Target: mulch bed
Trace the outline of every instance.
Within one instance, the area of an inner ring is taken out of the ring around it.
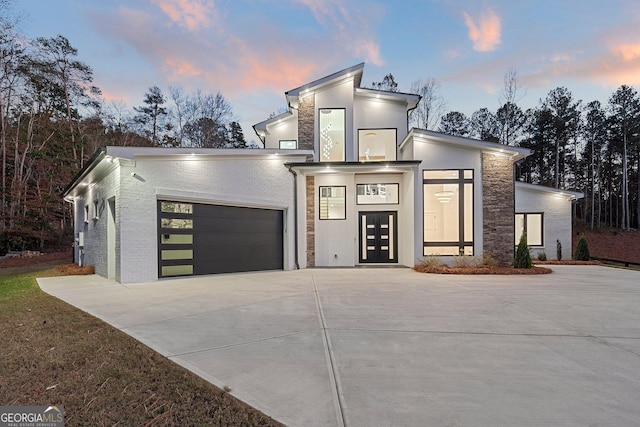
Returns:
[[[460,267],[438,266],[425,266],[417,265],[413,268],[419,272],[425,273],[440,274],[476,275],[524,275],[547,274],[553,272],[549,268],[533,266],[531,269],[525,269],[509,267]]]
[[[85,266],[79,266],[76,264],[62,264],[64,265],[59,265],[54,268],[64,275],[90,275],[95,274],[95,269],[93,265]]]

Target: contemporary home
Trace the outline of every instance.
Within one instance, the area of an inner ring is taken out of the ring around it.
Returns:
[[[565,259],[571,256],[571,202],[583,195],[514,181],[514,163],[531,154],[531,150],[407,127],[409,115],[419,101],[418,95],[361,88],[364,64],[359,64],[285,92],[289,111],[254,125],[264,149],[220,149],[107,147],[97,152],[64,192],[64,198],[74,204],[76,261],[94,265],[98,274],[126,283],[178,276],[262,270],[380,265],[413,266],[426,255],[438,255],[446,259],[459,255],[480,256],[488,252],[505,264],[512,262],[517,239],[526,231],[532,251],[545,251],[550,259],[556,256],[556,239],[561,241]]]

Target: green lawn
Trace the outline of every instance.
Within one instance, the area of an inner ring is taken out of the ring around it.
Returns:
[[[65,407],[65,425],[154,426],[168,425],[275,426],[280,424],[155,352],[132,338],[99,320],[43,292],[38,287],[34,277],[61,275],[56,269],[41,272],[0,277],[0,371],[3,375],[0,390],[0,405],[38,405],[61,404]]]

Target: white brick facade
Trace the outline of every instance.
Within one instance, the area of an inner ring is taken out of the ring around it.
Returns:
[[[76,237],[80,231],[84,233],[84,247],[75,249],[82,263],[95,265],[97,274],[109,277],[108,212],[110,199],[115,200],[116,213],[115,218],[115,279],[123,283],[151,281],[158,279],[157,232],[157,200],[170,200],[283,210],[284,216],[284,269],[293,269],[295,262],[293,177],[283,163],[306,160],[306,154],[299,151],[281,155],[262,150],[198,150],[193,155],[187,150],[152,149],[108,147],[106,153],[116,160],[110,171],[82,189],[76,188],[79,194],[75,198],[75,217]],[[89,206],[90,220],[84,223],[85,205]],[[95,220],[94,201],[98,202],[99,212]]]
[[[572,229],[571,218],[572,200],[581,194],[544,187],[520,182],[516,182],[515,209],[517,213],[543,213],[543,245],[532,247],[531,251],[534,258],[541,252],[545,253],[548,259],[557,259],[556,250],[556,240],[560,240],[562,247],[562,259],[572,259]]]

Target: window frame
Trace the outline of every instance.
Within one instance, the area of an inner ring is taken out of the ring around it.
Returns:
[[[318,216],[319,220],[346,220],[347,216],[346,212],[347,192],[346,185],[328,185],[324,186],[318,186]],[[323,197],[327,197],[322,195],[323,191],[321,190],[325,188],[343,188],[344,193],[343,200],[343,217],[339,218],[322,218],[321,202]]]
[[[318,156],[319,162],[346,162],[347,127],[346,107],[325,107],[317,109],[317,124],[316,128],[318,140]],[[343,132],[343,141],[344,141],[342,149],[342,160],[324,159],[322,151],[322,140],[320,124],[320,118],[323,110],[341,110],[343,114],[344,127]]]
[[[475,255],[475,179],[475,169],[422,169],[422,195],[423,199],[422,204],[423,218],[426,211],[426,202],[424,195],[425,185],[434,184],[453,184],[458,185],[458,242],[444,241],[437,241],[427,242],[425,232],[425,223],[422,224],[423,246],[423,256],[429,256],[424,254],[427,248],[432,247],[445,247],[458,248],[458,255],[464,255],[464,250],[467,246],[471,248],[471,256]],[[465,240],[465,205],[464,201],[465,197],[465,185],[471,184],[471,204],[470,208],[471,222],[470,241]],[[425,172],[436,172],[439,171],[458,171],[458,178],[425,178]],[[465,172],[471,172],[471,178],[465,178]],[[442,255],[445,256],[457,256],[455,255]]]
[[[398,143],[397,141],[398,129],[389,127],[390,128],[358,128],[357,154],[357,158],[359,162],[369,163],[391,161],[397,161],[398,155]],[[382,131],[384,130],[391,130],[395,131],[394,142],[394,149],[395,147],[394,153],[395,155],[393,159],[375,160],[360,160],[360,131]]]
[[[294,150],[298,149],[298,140],[296,139],[287,139],[283,140],[279,140],[279,149],[288,150]],[[295,147],[293,148],[286,148],[288,147],[283,148],[282,145],[283,142],[293,142],[295,143]]]
[[[530,244],[527,237],[527,244],[529,247],[538,248],[545,247],[545,238],[544,230],[545,232],[544,219],[544,212],[540,211],[541,212],[516,212],[514,215],[514,246],[517,246],[519,242],[519,239],[516,239],[517,231],[515,228],[516,222],[516,217],[519,215],[523,215],[523,222],[524,226],[523,233],[529,234],[527,233],[528,227],[528,222],[527,218],[531,215],[540,215],[540,234],[541,238],[540,240],[540,244]]]
[[[356,205],[372,206],[379,205],[400,205],[399,183],[357,183],[356,186]],[[373,203],[362,203],[358,201],[358,188],[361,186],[368,186],[373,185],[395,186],[397,189],[396,193],[397,197],[397,202],[391,202],[385,203],[387,202]]]

